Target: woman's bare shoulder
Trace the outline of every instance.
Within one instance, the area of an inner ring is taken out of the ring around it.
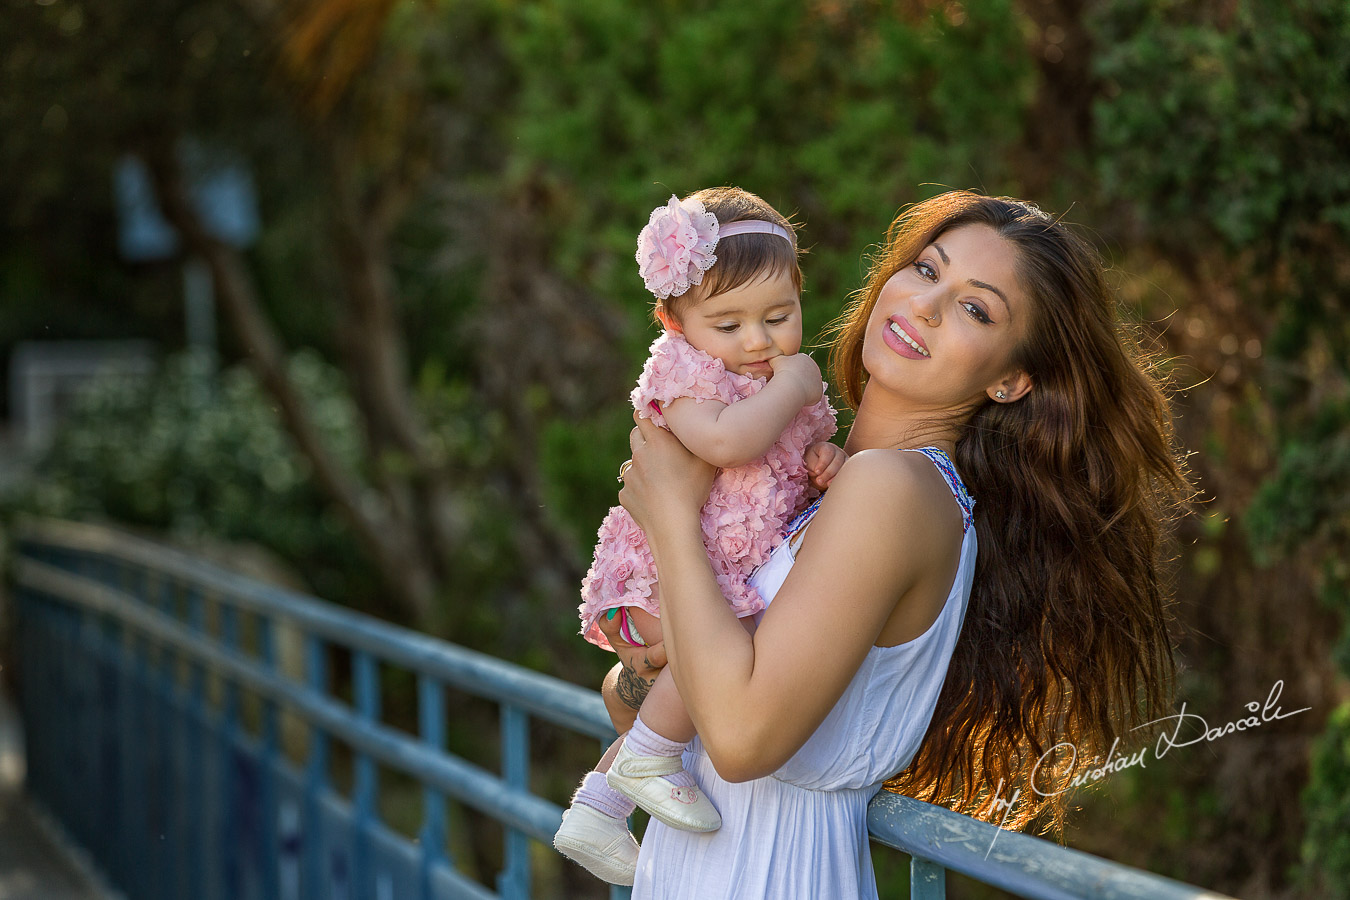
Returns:
[[[887,547],[906,546],[911,548],[938,547],[960,539],[963,527],[961,513],[944,479],[930,460],[918,453],[881,449],[862,451],[850,457],[831,484],[812,523],[807,542],[832,533],[844,536],[846,540],[881,550]]]
[[[824,502],[876,504],[899,504],[911,509],[915,503],[936,508],[952,505],[951,492],[939,471],[927,457],[919,453],[885,449],[869,449],[851,455],[831,484]]]

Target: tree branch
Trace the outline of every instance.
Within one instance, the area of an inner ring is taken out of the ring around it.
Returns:
[[[434,587],[426,566],[406,549],[416,545],[404,524],[366,503],[360,484],[328,452],[286,370],[286,354],[280,338],[262,310],[252,280],[237,252],[207,232],[191,203],[179,167],[168,144],[160,144],[146,154],[159,203],[168,221],[177,229],[187,248],[204,260],[210,269],[218,298],[248,352],[250,364],[277,403],[282,419],[303,455],[310,461],[320,486],[341,511],[408,612],[423,622],[429,616]]]

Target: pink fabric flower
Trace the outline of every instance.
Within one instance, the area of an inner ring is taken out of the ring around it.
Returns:
[[[682,203],[673,194],[667,204],[654,210],[638,237],[636,257],[646,288],[660,299],[683,295],[692,285],[700,284],[704,273],[714,264],[719,225],[715,215],[708,213],[698,200],[688,200]]]
[[[751,535],[744,525],[735,525],[724,528],[718,532],[717,537],[718,548],[727,560],[734,562],[739,561],[749,553],[751,546]]]

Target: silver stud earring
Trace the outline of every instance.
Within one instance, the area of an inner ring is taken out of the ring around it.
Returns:
[[[998,390],[995,395],[998,400],[1002,400],[1006,399],[1006,393],[1002,390]]]

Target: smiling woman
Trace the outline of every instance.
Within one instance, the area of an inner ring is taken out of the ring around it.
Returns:
[[[634,893],[637,898],[875,898],[865,827],[866,803],[881,785],[978,815],[1007,812],[996,801],[1020,790],[1023,801],[1003,822],[1020,827],[1042,814],[1059,823],[1076,769],[1165,706],[1172,669],[1157,565],[1160,537],[1189,490],[1172,443],[1167,401],[1117,326],[1100,259],[1087,244],[1029,204],[957,191],[917,205],[897,218],[861,292],[837,325],[833,349],[839,388],[857,414],[845,445],[849,457],[819,504],[806,512],[750,580],[766,605],[753,632],[739,627],[702,549],[699,516],[714,472],[668,433],[642,420],[630,439],[634,458],[619,499],[648,539],[659,578],[664,646],[680,695],[698,732],[684,764],[723,816],[720,830],[697,835],[653,822],[643,839]],[[642,659],[619,643],[622,682],[651,675]],[[1045,751],[1062,743],[1079,748],[1077,760]]]
[[[1099,256],[1085,241],[1028,203],[955,191],[914,206],[898,217],[857,301],[838,322],[832,360],[837,386],[852,406],[896,381],[872,378],[874,368],[891,365],[866,338],[885,311],[912,309],[926,324],[909,329],[929,346],[934,370],[947,358],[960,371],[953,408],[931,422],[960,418],[953,458],[980,505],[976,518],[982,545],[971,606],[928,737],[913,761],[888,787],[975,814],[990,811],[1000,779],[1006,791],[1024,787],[1042,754],[1068,735],[1089,758],[1167,706],[1173,669],[1158,568],[1162,539],[1192,493],[1173,438],[1169,404],[1145,354],[1123,331]],[[1064,816],[1064,792],[1025,790],[1029,803],[1010,824],[1020,827],[1045,813],[1056,828]],[[1076,770],[1051,754],[1037,775],[1044,790],[1049,771],[1066,787]],[[923,394],[925,367],[913,364],[899,390]],[[1007,344],[1006,360],[979,350],[990,342]],[[951,381],[952,371],[931,379]]]

